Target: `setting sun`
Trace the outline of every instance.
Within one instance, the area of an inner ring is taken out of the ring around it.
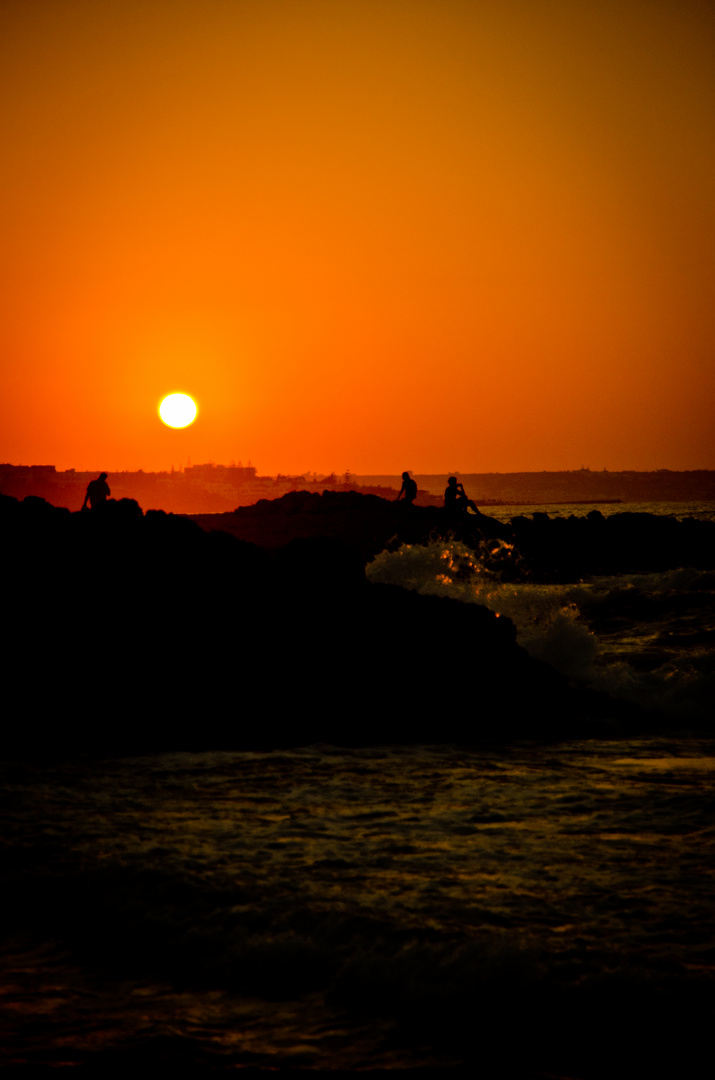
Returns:
[[[159,407],[159,414],[162,421],[168,426],[174,428],[183,428],[193,423],[197,414],[197,407],[192,398],[185,394],[175,393],[164,398]]]

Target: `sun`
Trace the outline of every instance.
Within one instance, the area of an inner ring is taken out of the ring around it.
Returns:
[[[174,428],[183,428],[193,423],[197,414],[197,406],[190,396],[182,393],[173,393],[163,399],[159,407],[159,414],[162,421],[168,426]]]

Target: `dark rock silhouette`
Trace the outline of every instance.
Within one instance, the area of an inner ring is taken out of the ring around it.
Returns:
[[[566,579],[589,568],[662,568],[672,565],[712,566],[715,555],[711,525],[634,515],[553,521],[539,515],[504,526],[485,516],[461,515],[458,530],[441,511],[414,507],[409,514],[385,499],[355,494],[295,495],[211,519],[229,530],[208,531],[189,518],[151,511],[144,515],[134,500],[107,501],[103,514],[71,513],[35,498],[0,497],[0,518],[7,572],[3,619],[9,642],[5,656],[6,743],[58,750],[267,747],[326,742],[349,745],[389,742],[463,742],[520,737],[559,738],[653,725],[634,708],[597,693],[580,690],[516,645],[513,624],[483,607],[366,582],[365,561],[388,544],[425,542],[433,535],[456,535],[505,564],[505,573]],[[460,680],[445,694],[445,669],[460,672]],[[415,673],[412,681],[392,677],[401,670]]]
[[[386,548],[391,549],[403,543],[425,543],[432,539],[459,539],[488,559],[495,559],[503,575],[525,579],[575,583],[588,574],[661,571],[687,565],[701,569],[715,568],[715,523],[648,514],[618,513],[606,518],[597,510],[584,517],[550,518],[545,513],[517,517],[507,524],[481,513],[447,513],[441,508],[413,506],[408,516],[394,502],[372,495],[326,491],[322,493],[294,492],[275,500],[261,500],[252,506],[238,508],[234,513],[190,516],[206,530],[218,528],[268,549],[277,549],[297,537],[339,537],[358,550],[366,562]]]

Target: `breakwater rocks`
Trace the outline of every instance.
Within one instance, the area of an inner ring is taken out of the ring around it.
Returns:
[[[662,571],[688,565],[700,569],[715,569],[715,523],[641,513],[617,513],[606,517],[597,509],[581,517],[551,518],[543,513],[516,517],[506,524],[484,514],[448,513],[440,508],[410,506],[355,492],[326,492],[322,494],[294,492],[275,500],[263,500],[228,514],[191,516],[204,529],[220,529],[268,549],[279,548],[295,538],[319,537],[341,539],[368,561],[384,549],[406,543],[424,543],[437,538],[462,540],[480,553],[487,564],[491,561],[501,575],[555,582],[572,582],[592,574]]]
[[[429,536],[434,526],[411,508],[348,494],[282,500],[228,517],[253,522],[256,539],[274,518],[274,537],[288,542],[262,546],[224,531],[207,532],[188,518],[143,510],[132,500],[110,501],[102,512],[71,513],[30,496],[23,501],[0,496],[0,525],[5,555],[5,746],[40,751],[264,748],[324,742],[339,744],[474,742],[482,739],[559,738],[649,727],[655,720],[603,694],[579,688],[517,646],[513,624],[483,607],[365,581],[365,552],[406,537]],[[456,536],[490,538],[490,518],[451,524]],[[306,536],[303,517],[312,514],[314,525]],[[501,535],[518,533],[494,522]],[[535,542],[523,558],[534,559]],[[610,528],[594,521],[587,529]]]

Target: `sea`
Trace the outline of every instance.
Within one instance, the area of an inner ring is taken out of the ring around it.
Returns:
[[[86,1067],[124,1071],[141,1066],[266,1074],[467,1075],[577,1080],[617,1076],[698,1075],[697,1063],[709,1044],[715,1006],[715,729],[713,722],[715,635],[715,574],[685,566],[659,574],[617,575],[558,585],[501,582],[457,541],[381,553],[368,568],[369,578],[488,605],[514,621],[520,644],[579,683],[607,691],[658,711],[652,733],[562,741],[340,748],[324,744],[271,752],[168,752],[131,756],[76,753],[63,758],[27,754],[0,759],[0,901],[3,909],[0,969],[0,1067]],[[593,507],[488,508],[503,520],[537,511],[584,514]],[[678,516],[715,515],[715,505],[676,506]]]

